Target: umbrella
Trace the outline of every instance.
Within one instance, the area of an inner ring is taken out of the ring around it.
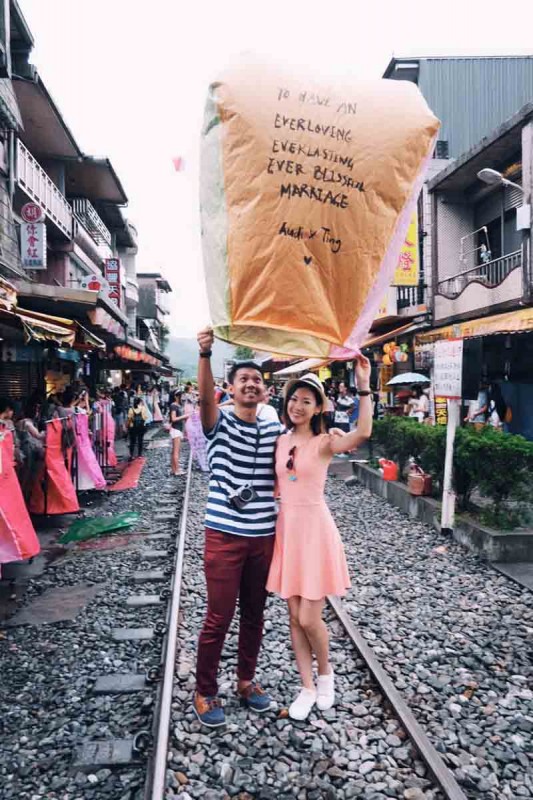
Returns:
[[[396,376],[390,380],[386,385],[388,386],[427,383],[431,383],[430,379],[423,375],[418,373],[405,373]]]

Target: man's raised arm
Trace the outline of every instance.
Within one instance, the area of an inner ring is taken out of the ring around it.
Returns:
[[[198,369],[198,384],[200,399],[200,413],[202,425],[204,432],[208,432],[212,430],[218,422],[219,412],[215,399],[214,386],[214,380],[212,372],[210,359],[214,338],[213,332],[211,328],[206,328],[198,333],[197,340],[199,345],[200,353]]]

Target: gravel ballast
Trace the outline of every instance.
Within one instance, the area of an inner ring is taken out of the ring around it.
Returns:
[[[331,476],[327,496],[344,541],[353,584],[344,604],[469,798],[533,798],[530,763],[533,726],[530,647],[533,630],[533,595],[500,575],[458,545],[404,516],[368,491]],[[202,568],[204,507],[207,488],[206,476],[194,472],[191,491],[179,635],[180,649],[176,671],[167,777],[167,798],[234,798],[369,799],[435,800],[442,798],[393,714],[389,711],[332,611],[326,610],[331,637],[332,660],[337,674],[337,706],[328,712],[313,712],[306,723],[294,723],[285,714],[299,687],[291,649],[285,603],[274,597],[269,598],[258,678],[275,699],[275,708],[261,716],[240,707],[234,693],[238,625],[233,623],[224,651],[219,682],[227,716],[227,727],[211,733],[202,728],[191,712],[196,642],[205,611],[205,585]],[[160,569],[163,564],[141,560],[147,541],[132,536],[131,542],[109,551],[74,548],[31,584],[24,604],[53,587],[104,584],[98,595],[71,622],[3,629],[0,644],[1,703],[0,794],[3,800],[142,800],[143,769],[83,771],[73,768],[73,752],[84,740],[125,738],[151,726],[153,692],[100,697],[91,691],[97,675],[144,671],[159,662],[160,641],[118,642],[110,638],[113,627],[152,626],[164,617],[164,607],[128,608],[124,600],[133,593],[159,594],[162,584],[132,585],[131,576],[137,569]],[[112,495],[91,514],[140,511],[139,531],[174,531],[178,523],[155,523],[168,482],[168,450],[150,450],[138,490]],[[185,479],[175,479],[174,485],[183,488]]]

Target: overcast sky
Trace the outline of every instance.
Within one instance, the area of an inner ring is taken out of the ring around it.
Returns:
[[[109,156],[129,196],[127,215],[139,230],[138,271],[161,271],[173,286],[171,326],[176,335],[191,335],[209,320],[201,258],[198,206],[199,135],[207,86],[230,57],[248,50],[297,66],[304,73],[307,67],[328,74],[348,73],[366,77],[380,77],[392,55],[532,53],[533,1],[516,0],[508,7],[486,0],[449,0],[445,4],[419,0],[401,3],[396,0],[343,0],[323,2],[316,0],[188,0],[19,0],[36,43],[32,58],[84,153]],[[172,159],[179,155],[185,160],[185,172],[175,172]]]

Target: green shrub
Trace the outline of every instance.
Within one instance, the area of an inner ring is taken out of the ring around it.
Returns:
[[[499,432],[487,426],[480,432],[471,427],[457,428],[454,452],[454,488],[457,495],[459,508],[464,509],[471,507],[471,496],[476,489],[492,501],[492,507],[484,512],[494,519],[502,520],[500,527],[514,526],[519,515],[515,508],[512,512],[506,505],[511,500],[520,502],[526,499],[533,483],[533,443],[520,436]],[[375,423],[374,438],[384,455],[398,464],[401,476],[410,456],[425,470],[432,475],[435,494],[442,491],[447,430],[442,426],[425,426],[412,419],[389,417]]]

